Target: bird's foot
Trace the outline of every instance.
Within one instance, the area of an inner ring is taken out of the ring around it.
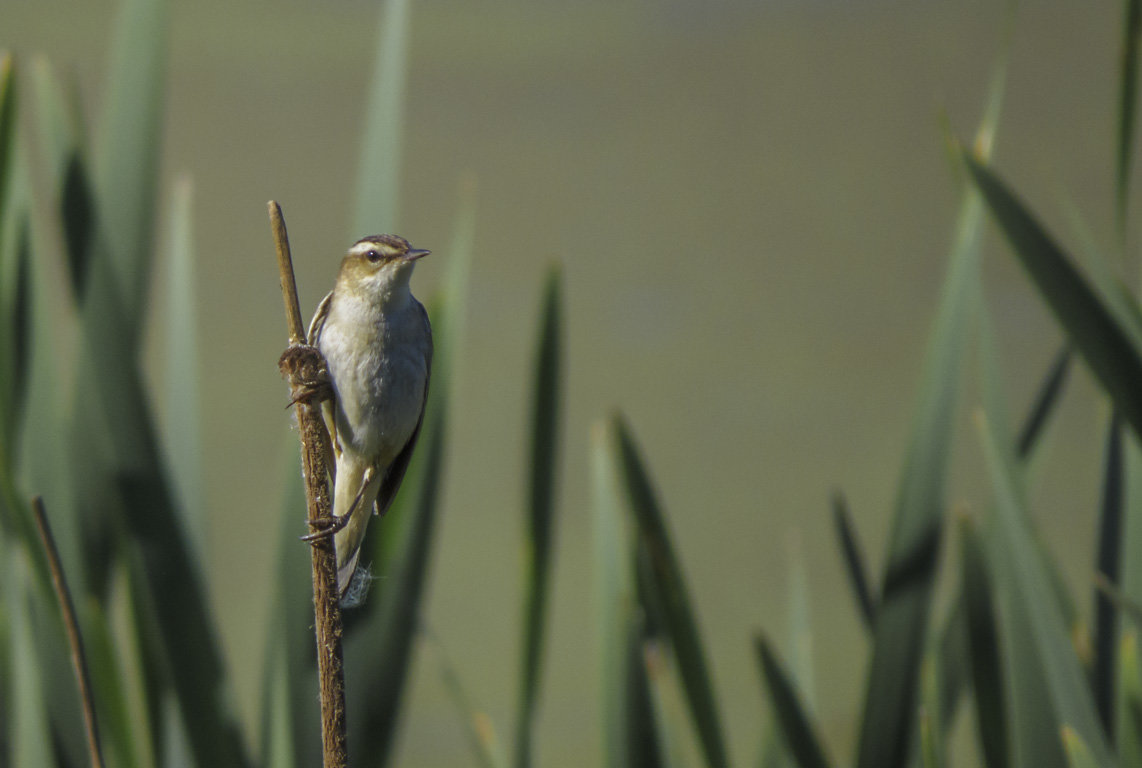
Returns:
[[[313,404],[319,403],[333,398],[333,389],[325,361],[319,350],[314,346],[306,344],[293,344],[284,351],[279,359],[279,371],[289,380],[291,388],[290,406],[300,403]]]
[[[311,543],[329,538],[345,527],[349,523],[350,515],[346,514],[341,516],[331,516],[308,521],[309,526],[314,529],[311,533],[299,537],[301,541]]]

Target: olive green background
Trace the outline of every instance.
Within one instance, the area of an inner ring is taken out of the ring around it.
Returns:
[[[811,592],[817,706],[834,756],[851,755],[868,646],[842,572],[827,505],[833,488],[845,489],[872,562],[879,562],[913,395],[960,191],[942,144],[938,116],[944,110],[956,135],[971,136],[1000,44],[1004,13],[995,2],[557,2],[428,0],[413,5],[400,217],[392,229],[435,254],[418,265],[413,291],[430,297],[444,275],[461,187],[475,179],[476,247],[458,369],[442,523],[436,545],[426,613],[473,695],[507,737],[516,685],[527,395],[541,277],[553,260],[564,264],[567,303],[567,411],[554,595],[538,743],[540,765],[593,765],[598,755],[586,457],[587,426],[616,406],[628,413],[662,492],[693,592],[738,765],[753,759],[764,709],[748,634],[761,625],[784,643],[791,550],[805,558]],[[194,179],[206,490],[211,514],[208,575],[241,713],[255,718],[283,476],[294,444],[275,363],[286,337],[264,202],[274,197],[286,211],[305,312],[331,287],[341,252],[362,233],[349,231],[365,94],[379,40],[377,4],[362,2],[173,1],[164,175]],[[995,163],[1065,243],[1076,243],[1062,210],[1073,203],[1110,244],[1114,108],[1119,14],[1117,3],[1026,3],[1017,19]],[[1089,577],[1102,409],[1085,370],[1073,378],[1033,500],[1043,532],[1083,598]],[[116,3],[104,1],[4,0],[0,7],[0,45],[24,57],[39,53],[79,77],[89,116],[97,113]],[[994,235],[985,265],[1015,412],[1020,413],[1059,343],[1058,330]],[[417,658],[397,764],[410,767],[471,764],[460,723],[439,679],[437,656],[427,648]],[[957,445],[950,503],[980,510],[988,495],[970,429]]]

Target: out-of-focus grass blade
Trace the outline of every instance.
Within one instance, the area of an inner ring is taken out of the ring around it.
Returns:
[[[846,498],[840,490],[834,492],[832,505],[834,521],[845,562],[860,614],[870,631],[874,627],[876,611],[876,601],[870,587],[861,547],[858,541]]]
[[[947,718],[942,709],[943,685],[941,678],[942,661],[939,655],[939,643],[931,646],[924,658],[921,668],[921,696],[922,704],[918,715],[920,740],[920,760],[925,767],[943,768],[946,763],[946,740],[942,721]]]
[[[1125,630],[1122,635],[1119,656],[1120,660],[1118,694],[1116,712],[1117,722],[1115,730],[1116,740],[1116,753],[1119,765],[1126,766],[1142,765],[1142,720],[1135,717],[1135,713],[1142,712],[1142,670],[1139,665],[1138,642],[1138,633],[1134,630]]]
[[[622,483],[638,532],[638,536],[648,554],[655,598],[663,613],[663,618],[673,646],[691,713],[707,764],[714,768],[726,767],[728,758],[712,683],[679,561],[672,545],[665,518],[634,440],[623,418],[618,415],[611,420],[611,428],[618,444]]]
[[[186,529],[191,535],[200,555],[206,552],[206,514],[203,490],[201,425],[201,408],[194,255],[192,240],[192,189],[190,179],[184,176],[175,185],[172,200],[167,247],[169,270],[166,301],[167,323],[164,369],[164,382],[166,393],[166,421],[163,436],[179,510],[183,513]]]
[[[1041,383],[1017,438],[1017,453],[1020,459],[1028,459],[1037,444],[1065,386],[1072,358],[1070,346],[1063,346],[1056,355]]]
[[[1064,212],[1076,239],[1084,268],[1093,288],[1128,336],[1136,348],[1142,349],[1142,315],[1133,292],[1124,282],[1112,265],[1112,259],[1093,232],[1085,217],[1076,203],[1069,199],[1064,201]]]
[[[16,70],[13,55],[6,51],[0,51],[0,242],[2,242],[9,224],[7,215],[10,196],[10,187],[14,176],[17,117],[17,103]],[[5,286],[4,298],[7,303],[10,299],[11,286]]]
[[[1039,655],[1047,691],[1060,723],[1070,724],[1088,745],[1101,766],[1111,766],[1112,760],[1084,674],[1077,658],[1052,589],[1050,578],[1028,530],[1013,470],[998,444],[985,416],[980,414],[978,420],[985,456],[994,487],[996,502],[995,513],[988,518],[984,534],[994,538],[995,552],[989,563],[1000,588],[1010,590],[1004,599],[1012,605],[1019,604],[1026,613],[1033,634],[1023,642],[1030,642]]]
[[[943,768],[944,763],[937,740],[936,734],[938,730],[932,723],[933,717],[926,711],[922,711],[919,716],[921,751],[921,765],[925,768]]]
[[[922,383],[897,496],[882,592],[876,615],[873,657],[867,684],[857,763],[858,768],[900,768],[908,758],[914,725],[917,682],[940,541],[945,477],[966,343],[977,278],[982,212],[979,198],[969,193],[963,205],[938,313],[929,342]]]
[[[975,696],[978,734],[984,760],[988,768],[1008,768],[1007,711],[1005,700],[1003,665],[992,597],[994,591],[983,548],[974,524],[970,518],[961,517],[959,521],[961,577],[961,591],[967,619],[969,654],[969,663]]]
[[[1129,183],[1133,157],[1133,140],[1136,109],[1139,38],[1142,33],[1142,4],[1137,0],[1126,0],[1123,28],[1123,44],[1120,67],[1116,153],[1116,219],[1120,234],[1120,242],[1125,243],[1130,185]]]
[[[320,708],[316,664],[310,549],[297,539],[305,531],[306,505],[300,469],[296,437],[290,434],[283,492],[282,515],[279,523],[277,576],[267,624],[266,655],[262,689],[261,753],[268,766],[283,768],[321,764]]]
[[[53,752],[41,674],[37,640],[33,635],[28,603],[29,596],[27,562],[22,552],[12,547],[6,555],[6,571],[4,581],[6,606],[9,612],[11,636],[10,650],[11,658],[7,660],[8,672],[11,676],[11,705],[7,739],[10,749],[9,764],[23,768],[54,768],[56,764]]]
[[[594,424],[591,433],[591,464],[596,607],[600,668],[603,764],[607,768],[623,768],[658,764],[659,756],[653,712],[647,688],[643,654],[644,624],[638,608],[632,554],[635,550],[629,528],[624,522],[623,494],[620,484],[621,462],[613,420]]]
[[[1096,572],[1102,575],[1110,584],[1117,585],[1120,581],[1120,572],[1124,502],[1124,467],[1122,426],[1116,412],[1112,412],[1107,428],[1106,445],[1104,453],[1096,561]],[[1109,738],[1113,739],[1115,723],[1114,712],[1119,624],[1116,607],[1102,591],[1094,589],[1094,610],[1093,667],[1091,671],[1091,682],[1095,703],[1104,729]]]
[[[784,735],[786,745],[800,768],[826,768],[831,764],[826,757],[814,727],[800,701],[791,679],[774,653],[766,637],[760,632],[755,634],[754,643],[762,674],[778,722]]]
[[[125,0],[118,20],[102,120],[95,175],[101,233],[107,246],[129,338],[136,342],[149,277],[153,242],[162,126],[163,99],[168,47],[167,0]]]
[[[134,721],[135,714],[130,709],[116,655],[116,642],[106,615],[96,600],[86,602],[85,641],[89,669],[107,762],[125,768],[141,768],[144,764],[141,754],[143,745],[149,743],[149,734],[145,721]]]
[[[813,641],[810,617],[809,584],[800,536],[795,533],[790,536],[789,550],[789,639],[791,651],[790,672],[791,680],[804,703],[806,712],[813,715],[815,708],[815,680],[813,660]]]
[[[502,756],[500,746],[491,719],[486,713],[474,707],[457,670],[446,652],[439,638],[432,631],[426,631],[425,635],[432,643],[436,651],[440,666],[440,673],[446,688],[464,723],[464,728],[472,747],[473,754],[481,768],[506,768],[507,762]]]
[[[1067,756],[1070,768],[1099,768],[1105,764],[1097,759],[1091,749],[1075,729],[1065,725],[1061,729],[1061,736]]]
[[[29,270],[26,244],[27,214],[16,190],[17,178],[15,153],[17,113],[16,77],[13,56],[4,52],[0,57],[0,450],[9,456],[15,443],[17,415],[20,411],[21,392],[25,381],[23,359],[27,344],[27,275]]]
[[[378,35],[377,53],[365,117],[363,142],[357,182],[356,207],[353,223],[353,238],[372,233],[392,231],[397,227],[399,212],[398,208],[408,44],[410,32],[410,0],[386,0]]]
[[[1024,267],[1075,345],[1136,434],[1142,434],[1142,392],[1136,384],[1142,380],[1142,358],[1127,334],[1070,261],[1002,181],[980,162],[965,154],[964,160],[971,176]]]
[[[961,698],[970,681],[970,671],[968,665],[968,636],[966,610],[962,598],[957,598],[945,618],[935,638],[929,643],[931,647],[927,655],[932,657],[933,669],[929,683],[933,686],[927,694],[936,697],[930,702],[925,699],[924,708],[937,716],[935,722],[941,730],[934,736],[941,745],[947,741],[955,720]]]
[[[159,633],[158,638],[180,706],[189,742],[200,764],[222,767],[249,765],[244,743],[229,706],[227,679],[198,567],[188,547],[188,541],[156,465],[143,472],[126,474],[121,477],[118,486],[134,546],[139,554],[138,568],[132,568],[131,577],[138,589],[149,594]],[[158,448],[153,438],[147,442],[154,449]]]
[[[77,84],[73,78],[68,81],[67,94],[57,80],[47,60],[40,58],[33,63],[33,78],[42,147],[48,174],[52,185],[52,201],[62,233],[73,297],[85,296],[87,270],[91,258],[96,251],[95,203],[89,163],[86,155],[85,136]]]
[[[597,613],[596,624],[600,662],[601,715],[603,755],[602,764],[608,768],[621,768],[626,765],[623,745],[624,723],[626,712],[623,701],[623,671],[626,661],[625,633],[634,604],[634,589],[626,555],[631,549],[623,522],[614,443],[607,422],[593,424],[591,431],[590,454],[592,493],[595,604]]]
[[[524,552],[524,587],[526,591],[523,616],[523,648],[520,687],[517,708],[514,765],[520,768],[531,765],[531,747],[536,698],[538,689],[551,566],[560,418],[561,414],[562,361],[561,273],[557,266],[549,274],[544,294],[539,340],[535,361],[535,372],[532,406],[529,499]]]
[[[421,436],[418,450],[421,462],[415,503],[409,508],[411,525],[395,573],[385,575],[390,582],[378,610],[365,629],[348,638],[345,645],[346,668],[356,670],[346,683],[348,713],[359,722],[369,723],[369,728],[349,729],[349,752],[360,766],[386,766],[393,748],[397,719],[410,664],[426,577],[430,544],[438,511],[444,459],[445,418],[442,412],[423,428],[428,432]]]
[[[969,189],[964,193],[935,322],[928,343],[922,378],[897,494],[883,581],[877,606],[873,653],[868,675],[856,764],[857,768],[903,768],[912,753],[919,671],[925,641],[941,534],[945,482],[959,388],[959,375],[964,363],[969,322],[978,301],[979,259],[983,212],[980,197]],[[993,77],[976,142],[979,153],[988,157],[994,144],[1005,82],[1005,54],[1001,55]]]
[[[296,768],[297,762],[294,755],[292,714],[293,710],[290,699],[290,672],[285,651],[279,644],[270,644],[265,670],[262,722],[261,753],[263,764],[267,768]]]

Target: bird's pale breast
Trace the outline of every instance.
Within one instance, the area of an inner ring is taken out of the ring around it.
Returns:
[[[429,341],[419,306],[411,296],[406,305],[395,311],[382,312],[358,302],[335,302],[321,336],[320,347],[327,360],[337,395],[339,440],[360,454],[378,459],[381,465],[389,464],[409,440],[418,422],[423,403],[427,374]]]

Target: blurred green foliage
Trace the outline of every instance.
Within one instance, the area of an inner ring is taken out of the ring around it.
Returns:
[[[49,199],[34,202],[18,115],[28,106],[14,60],[0,59],[0,545],[5,550],[0,601],[0,765],[28,767],[87,764],[79,706],[59,612],[30,514],[30,493],[44,495],[78,605],[108,764],[116,766],[315,766],[319,737],[306,552],[295,539],[304,511],[296,470],[285,493],[275,595],[267,624],[259,755],[249,755],[251,726],[230,710],[232,694],[204,587],[197,347],[189,186],[174,194],[165,254],[169,260],[167,385],[175,414],[163,435],[149,409],[138,362],[159,214],[156,207],[168,9],[162,0],[128,0],[121,10],[100,145],[92,151],[74,89],[38,64],[31,78],[43,166],[51,173]],[[1132,765],[1142,753],[1142,684],[1134,625],[1142,598],[1142,559],[1126,544],[1142,537],[1142,461],[1135,440],[1142,426],[1142,311],[1132,291],[1090,252],[1089,277],[990,165],[1004,80],[1000,65],[973,150],[951,148],[964,185],[963,201],[925,362],[879,582],[870,575],[842,494],[834,507],[841,548],[872,642],[855,764],[860,768],[946,765],[958,711],[973,707],[981,759],[989,768]],[[602,763],[608,766],[730,765],[725,722],[679,548],[631,424],[617,412],[592,428],[591,456]],[[1106,581],[1091,628],[1080,623],[1069,588],[1037,533],[1028,507],[1029,467],[1073,357],[1064,349],[1046,375],[1029,416],[1017,430],[1009,423],[980,271],[983,228],[988,212],[1111,402],[1101,491],[1097,569]],[[352,764],[377,767],[391,762],[429,574],[446,454],[455,360],[473,241],[475,197],[467,193],[460,204],[447,289],[431,305],[438,350],[424,438],[382,535],[370,537],[374,567],[383,574],[364,608],[347,617],[345,648]],[[551,268],[538,317],[531,394],[518,691],[510,765],[532,766],[556,542],[565,368],[562,271]],[[357,231],[383,231],[397,218],[408,0],[390,0],[385,7],[360,169]],[[760,765],[834,766],[815,717],[804,579],[791,577],[795,658],[787,665],[766,633],[753,638],[771,719],[761,731]],[[973,339],[978,347],[982,406],[974,418],[995,501],[987,514],[956,518],[959,557],[944,565],[938,557],[948,526],[947,461]],[[1140,3],[1125,3],[1115,165],[1118,251],[1127,251]],[[482,766],[509,765],[494,730],[441,650],[441,665]],[[38,215],[50,222],[66,252],[58,273],[32,224]],[[80,339],[72,352],[59,345],[61,325]],[[955,595],[945,606],[933,599],[942,583]],[[52,311],[55,293],[66,295],[66,312]]]

